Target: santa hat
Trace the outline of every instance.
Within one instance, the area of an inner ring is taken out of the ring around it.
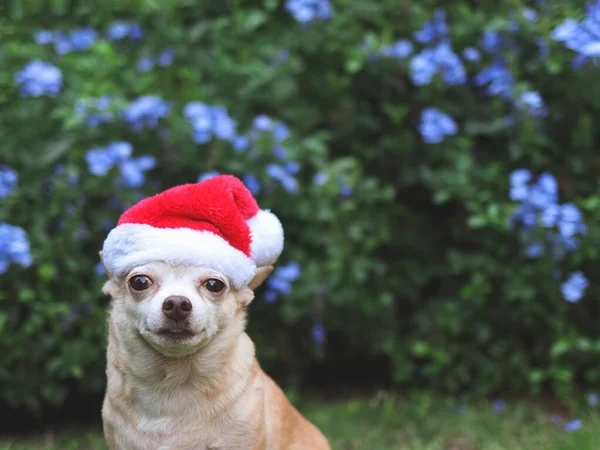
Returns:
[[[186,264],[210,267],[227,277],[235,288],[243,287],[252,280],[257,267],[273,264],[282,252],[284,238],[281,223],[275,215],[266,210],[261,210],[250,192],[238,178],[230,175],[220,175],[197,183],[178,186],[141,201],[123,213],[117,225],[109,234],[103,245],[102,258],[107,271],[116,276],[124,275],[137,266],[154,261],[164,261],[174,264]]]

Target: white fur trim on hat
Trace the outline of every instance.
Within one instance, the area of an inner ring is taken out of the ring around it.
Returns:
[[[267,210],[261,210],[254,216],[246,221],[250,229],[252,241],[251,242],[251,249],[252,257],[257,266],[273,265],[282,252],[284,243],[284,234],[282,226],[279,220],[274,214]]]
[[[256,271],[256,265],[253,260],[219,236],[207,231],[199,231],[186,228],[167,229],[153,227],[149,225],[128,223],[117,226],[111,231],[104,243],[103,250],[103,261],[106,268],[113,275],[124,275],[137,266],[156,261],[164,261],[171,264],[185,264],[209,267],[228,277],[234,288],[238,289],[248,284],[254,276]]]

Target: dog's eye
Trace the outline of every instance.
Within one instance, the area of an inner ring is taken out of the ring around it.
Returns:
[[[204,282],[204,286],[210,291],[216,293],[223,291],[225,288],[225,283],[220,280],[216,279],[208,279],[208,280]]]
[[[143,275],[136,275],[131,278],[128,282],[130,287],[134,290],[138,291],[142,291],[147,289],[153,284],[152,280],[148,277]]]

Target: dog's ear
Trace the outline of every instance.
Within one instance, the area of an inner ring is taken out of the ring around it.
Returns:
[[[112,274],[109,272],[103,259],[103,251],[99,251],[99,255],[100,261],[103,267],[105,272],[109,278],[112,278]]]
[[[273,271],[273,266],[265,266],[257,268],[254,278],[251,281],[248,286],[252,290],[254,290],[260,286],[268,277]]]
[[[242,289],[239,293],[238,299],[242,308],[246,308],[251,302],[254,298],[254,290],[262,284],[266,280],[273,270],[273,266],[265,266],[257,268],[254,278],[251,281],[248,286]]]

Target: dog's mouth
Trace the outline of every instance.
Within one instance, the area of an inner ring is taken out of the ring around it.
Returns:
[[[174,328],[169,329],[165,328],[166,329],[161,329],[156,332],[156,334],[167,339],[175,341],[184,341],[193,338],[197,334],[193,331],[188,329]]]

